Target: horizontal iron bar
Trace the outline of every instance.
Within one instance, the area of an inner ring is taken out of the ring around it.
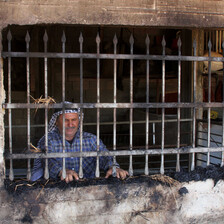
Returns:
[[[159,149],[147,149],[125,150],[102,151],[94,152],[76,152],[56,153],[22,153],[13,154],[7,153],[5,155],[5,159],[18,159],[39,158],[57,158],[78,157],[88,157],[107,156],[118,156],[139,155],[152,155],[171,154],[175,154],[179,153],[183,154],[188,153],[193,153],[218,152],[222,152],[224,151],[224,147],[213,147],[209,148],[205,147],[198,147],[194,148],[190,147],[184,147],[177,149],[179,148]]]
[[[172,102],[166,103],[74,103],[71,105],[69,105],[69,108],[94,108],[125,108],[123,109],[130,108],[202,108],[200,107],[206,108],[210,108],[214,107],[219,108],[224,107],[224,103],[218,102],[213,102],[209,103],[203,102],[187,103],[181,102],[183,103]],[[26,109],[28,108],[33,109],[58,108],[62,108],[61,104],[38,104],[18,103],[4,103],[2,108],[9,109]]]
[[[156,55],[126,54],[111,54],[81,53],[66,53],[38,52],[2,52],[2,56],[5,57],[21,57],[28,58],[26,57],[33,58],[70,58],[97,59],[136,59],[141,60],[139,59],[146,60],[158,60],[179,61],[177,60],[184,61],[211,61],[224,62],[224,58],[222,57],[213,57],[193,56],[185,56],[179,55],[181,56],[169,55]]]
[[[40,124],[38,125],[30,125],[31,128],[42,128],[46,126],[44,124]],[[116,124],[119,125],[130,124],[130,121],[120,121],[122,122],[117,121]],[[27,128],[27,125],[12,125],[11,127],[14,128]],[[177,119],[166,119],[165,122],[168,123],[176,122],[179,120]],[[115,123],[113,122],[102,122],[100,123],[101,127],[103,125],[112,125]],[[144,124],[147,122],[144,120],[140,121],[133,121],[133,124]],[[91,123],[83,123],[83,126],[93,126],[98,124],[93,122]],[[149,123],[160,123],[162,122],[161,119],[159,120],[149,120]],[[180,122],[189,122],[193,120],[189,118],[190,119],[180,119]],[[3,127],[8,128],[9,128],[9,126],[7,125]]]

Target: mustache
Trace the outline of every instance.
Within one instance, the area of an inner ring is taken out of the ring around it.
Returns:
[[[65,130],[74,129],[76,129],[76,126],[72,126],[74,127],[66,127]]]

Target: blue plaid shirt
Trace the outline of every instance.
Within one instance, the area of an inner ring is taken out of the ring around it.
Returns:
[[[51,132],[48,133],[48,153],[63,152],[63,139],[57,127]],[[83,171],[84,178],[95,178],[96,162],[96,157],[83,157],[82,163]],[[83,145],[82,152],[97,151],[97,137],[94,135],[83,131],[83,135],[82,142],[83,140]],[[49,172],[50,178],[57,178],[59,173],[62,169],[62,158],[48,158]],[[65,140],[65,152],[80,152],[80,134],[79,130],[78,130],[71,144]],[[32,174],[31,180],[34,181],[40,178],[43,174],[44,165],[42,159],[35,159]],[[70,157],[65,159],[65,163],[66,169],[74,170],[77,174],[79,171],[80,157]],[[113,158],[107,156],[103,157],[103,156],[99,158],[99,168],[106,172],[113,164]],[[45,152],[45,135],[38,141],[38,148]],[[106,147],[100,139],[99,148],[100,151],[107,151]],[[116,167],[120,166],[116,163]]]

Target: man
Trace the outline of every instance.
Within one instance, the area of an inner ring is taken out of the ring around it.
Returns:
[[[80,114],[80,109],[65,109],[65,148],[65,152],[80,152],[80,132],[79,128]],[[50,178],[59,178],[67,183],[74,180],[79,180],[79,166],[80,158],[76,157],[72,157],[70,158],[65,158],[66,174],[65,180],[62,176],[62,158],[52,158],[48,159],[49,171]],[[63,110],[57,110],[52,116],[49,124],[48,143],[48,153],[57,152],[63,152],[63,139],[62,135],[63,131]],[[96,157],[84,157],[82,162],[83,172],[84,178],[95,178],[96,162]],[[83,146],[82,151],[96,151],[97,147],[97,139],[95,135],[83,131],[82,143],[83,141]],[[113,161],[112,157],[105,157],[99,157],[99,167],[106,172],[105,179],[112,175],[112,171]],[[43,176],[43,169],[44,165],[41,159],[34,159],[34,166],[31,179],[33,182]],[[120,168],[116,162],[116,172],[117,178],[125,179],[129,175],[128,172]],[[38,143],[38,148],[45,152],[45,136],[43,136]],[[100,151],[108,151],[100,139],[99,148]],[[65,102],[69,104],[71,102]]]

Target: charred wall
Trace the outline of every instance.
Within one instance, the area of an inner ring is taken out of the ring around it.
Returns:
[[[13,183],[5,182],[6,192],[1,191],[1,208],[0,215],[2,223],[101,223],[109,223],[113,224],[122,223],[149,223],[153,224],[176,223],[202,223],[215,223],[219,224],[223,223],[224,191],[224,184],[223,180],[218,181],[215,186],[213,179],[209,179],[203,181],[184,183],[179,182],[167,176],[156,175],[149,177],[137,177],[128,179],[124,181],[119,181],[115,179],[104,180],[100,179],[90,181],[85,180],[68,184],[62,182],[42,181],[43,182],[28,183],[24,181]]]

